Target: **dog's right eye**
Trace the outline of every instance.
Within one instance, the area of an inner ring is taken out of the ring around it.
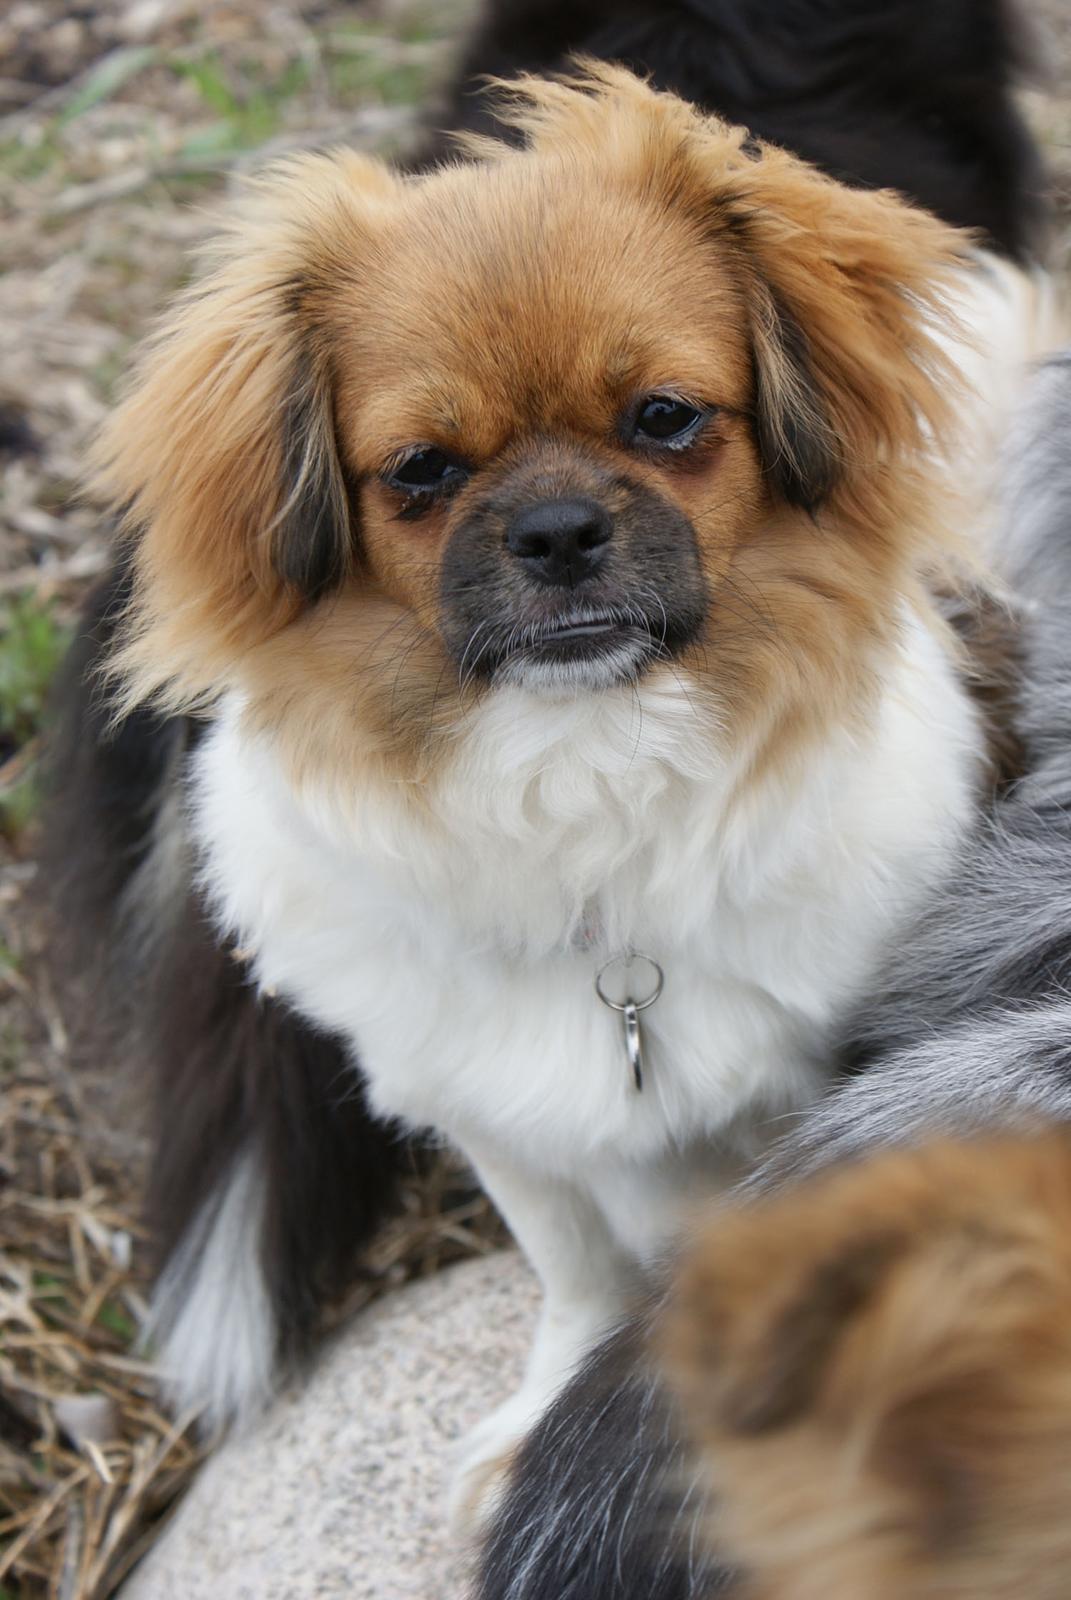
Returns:
[[[439,449],[432,447],[425,447],[414,451],[396,463],[387,477],[388,484],[407,494],[425,496],[459,488],[468,476],[468,471],[462,464]]]

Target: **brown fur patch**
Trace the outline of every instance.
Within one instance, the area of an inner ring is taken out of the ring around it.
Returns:
[[[1023,777],[1027,769],[1027,754],[1021,731],[1020,702],[1023,666],[1020,617],[1014,604],[978,587],[967,585],[939,595],[942,611],[962,645],[967,685],[979,710],[985,736],[990,778],[995,789],[1005,789]]]
[[[1071,1136],[1059,1135],[935,1147],[874,1159],[715,1221],[683,1270],[664,1338],[668,1366],[720,1507],[712,1538],[748,1571],[748,1594],[770,1600],[1055,1600],[1071,1588],[1071,1527],[1066,1510],[1071,1471]]]
[[[913,594],[953,546],[928,460],[954,385],[930,332],[963,249],[958,235],[889,195],[849,192],[779,149],[745,145],[743,134],[616,69],[595,66],[578,85],[532,80],[514,92],[514,112],[530,143],[523,152],[484,142],[477,162],[407,181],[356,155],[299,157],[261,179],[214,252],[208,275],[164,321],[98,451],[98,480],[125,514],[136,549],[136,594],[119,668],[127,705],[152,695],[177,709],[239,684],[281,732],[285,702],[292,740],[309,755],[309,721],[344,682],[355,717],[329,720],[343,747],[331,755],[360,767],[372,751],[410,780],[422,769],[467,699],[439,635],[439,569],[452,531],[532,441],[548,440],[652,486],[692,521],[711,600],[706,630],[685,660],[740,729],[760,717],[759,765],[867,701],[869,660],[893,632],[899,596]],[[618,436],[621,411],[640,394],[669,388],[717,409],[708,441],[688,456],[640,459]],[[417,444],[448,450],[473,469],[468,485],[442,508],[411,522],[384,478],[398,453]],[[384,649],[388,614],[405,651]]]

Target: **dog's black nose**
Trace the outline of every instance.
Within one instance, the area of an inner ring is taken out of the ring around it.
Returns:
[[[594,501],[586,499],[555,499],[534,503],[518,513],[509,529],[506,540],[508,549],[521,560],[534,578],[550,585],[572,587],[593,576],[604,560],[612,531],[612,520],[608,512]]]

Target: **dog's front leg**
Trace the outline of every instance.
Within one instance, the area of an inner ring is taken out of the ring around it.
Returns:
[[[521,1387],[467,1435],[462,1445],[453,1501],[455,1520],[463,1529],[473,1529],[491,1508],[517,1445],[593,1343],[620,1315],[636,1270],[614,1240],[595,1202],[577,1186],[468,1144],[465,1153],[540,1278],[545,1296]]]

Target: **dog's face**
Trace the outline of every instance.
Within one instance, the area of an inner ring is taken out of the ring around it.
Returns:
[[[103,479],[135,529],[136,599],[124,662],[133,699],[154,692],[180,705],[236,685],[281,717],[319,728],[345,705],[358,737],[384,748],[427,739],[471,695],[506,684],[541,693],[602,692],[667,662],[705,684],[723,719],[755,710],[786,722],[857,678],[862,642],[882,633],[934,526],[922,445],[942,411],[930,323],[959,245],[954,234],[888,196],[851,194],[779,151],[766,150],[613,68],[574,86],[532,83],[520,98],[528,149],[482,146],[471,163],[406,180],[357,155],[303,158],[263,180],[218,249],[215,270],[166,323],[102,446]]]
[[[587,181],[557,187],[536,163],[506,162],[476,183],[472,171],[458,171],[406,194],[398,233],[363,281],[349,336],[344,305],[331,340],[336,360],[337,427],[344,464],[359,501],[361,558],[375,585],[438,638],[460,679],[597,688],[628,678],[700,638],[718,578],[763,504],[762,471],[748,417],[753,382],[742,297],[711,244],[687,223],[611,187],[595,193]]]

